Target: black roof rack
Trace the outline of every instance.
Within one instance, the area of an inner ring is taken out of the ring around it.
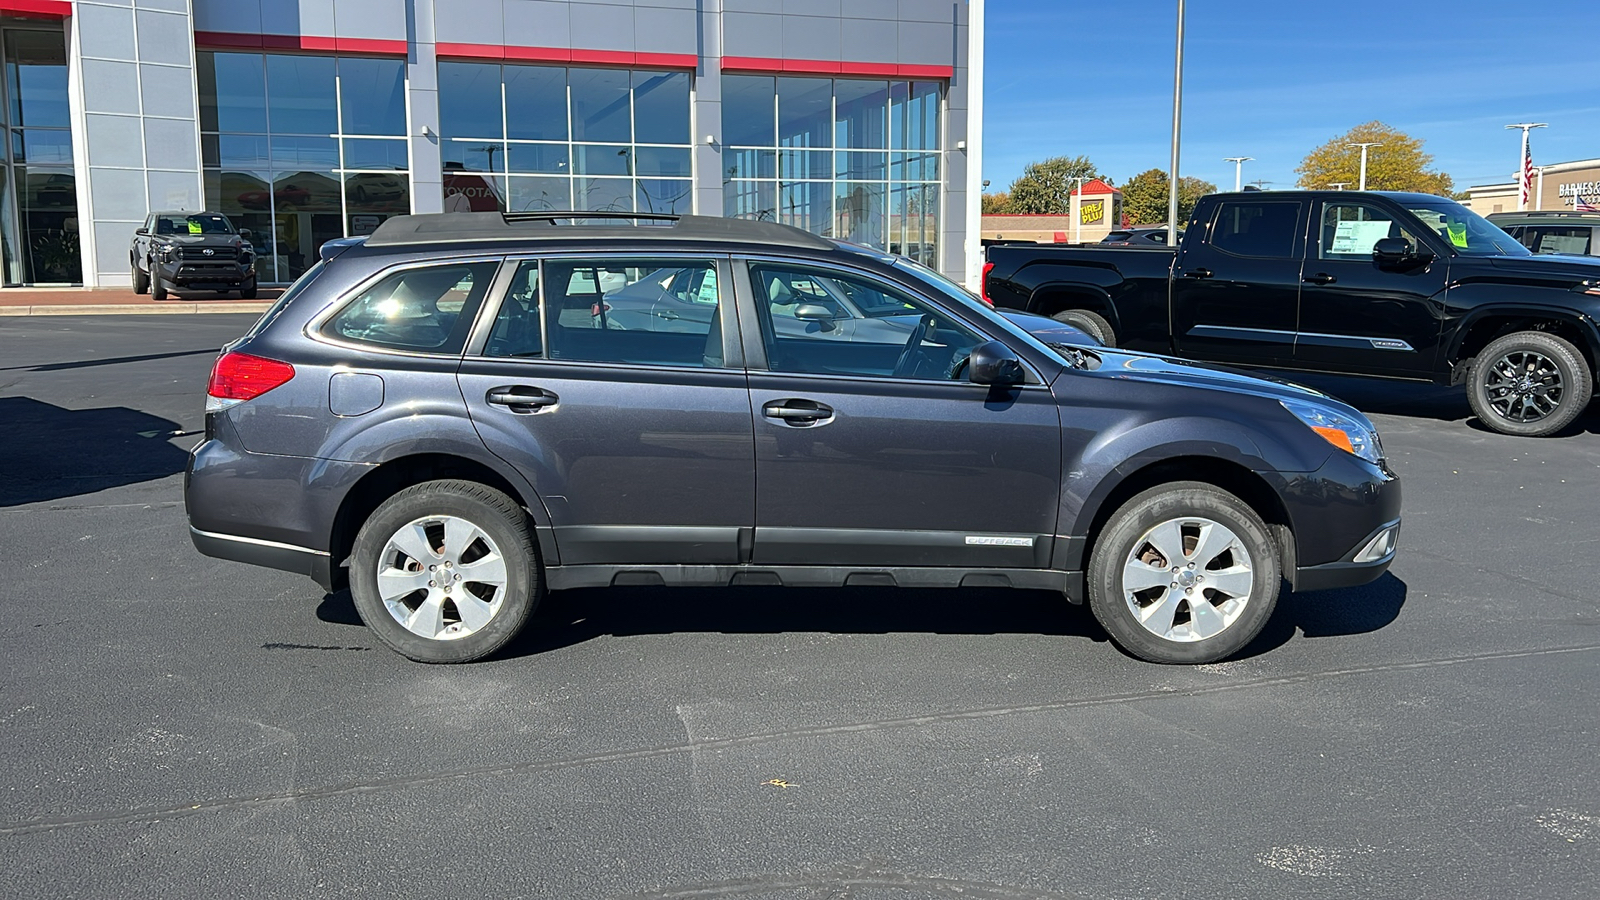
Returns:
[[[366,240],[367,247],[390,247],[439,243],[552,241],[576,238],[664,239],[668,240],[726,242],[784,246],[823,250],[835,248],[834,242],[801,229],[773,222],[705,216],[609,211],[567,211],[438,213],[398,216],[385,220]],[[593,220],[614,220],[599,225]],[[556,224],[571,219],[571,224]]]

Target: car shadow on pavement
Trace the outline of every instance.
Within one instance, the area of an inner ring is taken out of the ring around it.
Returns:
[[[1259,635],[1232,659],[1240,659],[1260,655],[1289,642],[1297,632],[1307,638],[1350,636],[1378,631],[1397,620],[1409,592],[1406,583],[1390,572],[1368,585],[1326,591],[1292,592],[1285,586],[1273,615]]]
[[[178,423],[125,406],[72,410],[26,397],[0,397],[0,461],[0,507],[60,499],[171,476],[184,470],[189,454],[169,442],[182,428]]]

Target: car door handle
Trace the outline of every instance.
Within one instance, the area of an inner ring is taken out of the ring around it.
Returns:
[[[486,402],[492,405],[507,407],[511,412],[519,414],[531,414],[556,405],[560,400],[555,394],[536,387],[526,386],[502,386],[489,389],[485,396]]]
[[[1184,272],[1182,277],[1194,279],[1208,279],[1213,276],[1213,272],[1205,268],[1198,268]]]
[[[792,400],[771,401],[763,406],[763,415],[768,418],[778,420],[786,424],[798,427],[804,427],[826,422],[832,419],[833,410],[824,404],[809,400],[791,399]]]
[[[1326,285],[1335,283],[1338,279],[1334,276],[1326,273],[1319,273],[1307,276],[1303,278],[1303,282],[1318,285]]]

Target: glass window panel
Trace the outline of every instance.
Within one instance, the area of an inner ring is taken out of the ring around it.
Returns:
[[[887,176],[887,154],[879,151],[839,151],[835,153],[836,161],[835,176],[840,179],[861,180],[884,180]]]
[[[256,267],[258,282],[276,282],[272,243],[273,227],[270,212],[270,180],[266,171],[238,171],[209,169],[204,172],[205,208],[225,214],[254,247],[257,255]]]
[[[564,141],[568,138],[567,69],[556,67],[505,65],[504,69],[507,137],[515,139]]]
[[[622,70],[592,69],[572,69],[570,75],[573,140],[589,141],[629,142],[631,138],[631,117],[629,101],[629,72]]]
[[[44,284],[74,284],[82,281],[80,245],[78,240],[75,177],[70,169],[25,167],[19,165],[14,168],[17,183],[21,186],[18,199],[22,242],[26,250],[25,282]]]
[[[24,130],[13,131],[13,150],[16,162],[36,165],[65,165],[70,167],[73,163],[71,140],[71,131],[65,130],[28,128]]]
[[[886,233],[887,197],[887,186],[883,184],[848,182],[835,182],[837,225],[832,235],[840,239],[882,250],[887,249]]]
[[[261,54],[219,53],[199,53],[198,58],[199,95],[201,127],[203,131],[242,132],[263,133],[267,131],[265,70]]]
[[[286,211],[341,212],[341,185],[336,172],[296,171],[274,171],[273,204],[279,214]]]
[[[832,206],[833,198],[833,184],[829,182],[802,182],[798,183],[779,183],[779,221],[822,236],[832,236],[834,223]]]
[[[741,218],[764,221],[775,221],[777,217],[777,184],[770,181],[729,181],[724,184],[724,216],[730,218]]]
[[[446,163],[443,173],[443,212],[488,212],[505,210],[505,180],[497,177],[467,173]]]
[[[362,343],[441,353],[460,353],[474,316],[498,269],[498,263],[478,262],[408,268],[384,278],[352,300],[322,330],[331,337]]]
[[[893,185],[890,200],[889,252],[906,256],[931,267],[936,259],[937,222],[937,185]]]
[[[889,178],[896,181],[938,181],[938,155],[934,153],[894,153]]]
[[[396,59],[361,58],[340,58],[338,65],[343,132],[349,134],[406,135],[405,91],[405,60]]]
[[[691,176],[691,157],[692,151],[688,148],[668,148],[640,147],[635,149],[635,174],[641,177],[681,177],[686,178]]]
[[[632,179],[622,178],[577,178],[574,183],[574,209],[613,212],[634,212],[634,192]]]
[[[748,146],[767,147],[776,146],[776,80],[771,76],[724,75],[721,82],[722,92],[722,141],[727,146]]]
[[[202,137],[203,148],[211,147],[206,152],[208,157],[215,152],[214,165],[229,168],[264,169],[270,167],[269,141],[265,134],[223,134]]]
[[[823,78],[781,77],[777,80],[778,106],[778,139],[780,147],[812,147],[827,148],[832,146],[833,102],[831,80]]]
[[[601,362],[698,367],[720,364],[707,348],[712,324],[719,312],[719,288],[713,263],[678,260],[608,259],[595,261],[555,259],[544,264],[545,321],[550,358]]]
[[[890,148],[903,150],[906,146],[906,134],[908,122],[908,106],[911,84],[907,82],[891,82],[889,88],[889,116]]]
[[[334,174],[296,173],[292,175],[280,175],[274,185],[276,208],[274,223],[277,276],[281,282],[297,278],[319,260],[319,249],[325,241],[344,236],[344,224],[340,203],[340,186]]]
[[[634,94],[634,115],[635,141],[641,143],[690,144],[690,75],[684,72],[663,73],[659,72],[635,71],[632,75]]]
[[[460,139],[441,140],[441,149],[443,165],[446,170],[486,172],[503,172],[505,168],[505,144],[498,142]]]
[[[782,150],[779,153],[779,177],[786,179],[832,179],[834,170],[833,154],[828,151]]]
[[[267,55],[266,65],[269,129],[276,134],[330,135],[336,132],[335,59],[331,57]]]
[[[7,78],[11,101],[11,126],[69,127],[67,60],[65,34],[58,28],[52,31],[6,30],[5,35],[5,50],[7,65]]]
[[[370,169],[403,170],[409,169],[408,144],[406,140],[348,139],[344,142],[344,169]]]
[[[651,179],[638,179],[637,184],[637,200],[636,211],[643,212],[679,214],[692,214],[692,182],[687,180]]]
[[[941,85],[936,82],[916,82],[912,89],[912,106],[918,109],[915,120],[918,127],[915,132],[908,133],[913,142],[908,145],[908,149],[936,150],[941,148],[940,129]]]
[[[609,146],[575,145],[573,149],[573,161],[574,173],[582,175],[631,175],[631,161],[630,150],[626,147]]]
[[[508,179],[510,211],[524,212],[533,211],[565,211],[573,208],[571,197],[571,179],[564,176],[526,177],[513,176]]]
[[[513,173],[543,173],[568,174],[570,170],[568,144],[521,144],[513,143],[508,145],[508,170]]]
[[[486,356],[501,358],[536,358],[542,356],[542,348],[538,285],[539,263],[535,260],[521,262],[498,311],[484,351]]]
[[[338,141],[333,138],[303,137],[286,137],[274,135],[270,139],[270,152],[272,167],[279,170],[290,169],[335,169],[339,167]]]
[[[502,115],[500,66],[495,64],[448,62],[441,62],[438,67],[439,89],[438,95],[441,135],[446,138],[457,137],[498,138],[503,136],[504,125]]]
[[[409,177],[406,172],[349,174],[345,176],[345,188],[348,236],[371,234],[383,221],[392,216],[407,214],[411,211]]]
[[[724,179],[741,178],[776,178],[776,165],[777,153],[773,150],[741,149],[725,149],[723,155]]]
[[[835,101],[835,147],[857,149],[882,149],[888,146],[887,122],[888,82],[845,79],[838,79],[834,81]]]

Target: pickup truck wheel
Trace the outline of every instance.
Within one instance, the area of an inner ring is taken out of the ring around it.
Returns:
[[[401,490],[378,507],[360,528],[350,555],[350,592],[361,618],[384,644],[412,660],[429,663],[469,662],[491,654],[518,633],[537,604],[542,591],[538,560],[525,512],[501,491],[468,481],[440,479]]]
[[[253,277],[240,288],[239,293],[241,299],[254,299],[258,296],[257,278]]]
[[[169,288],[160,276],[159,270],[152,267],[150,275],[152,297],[156,301],[164,301],[168,299],[169,295]]]
[[[1065,310],[1053,316],[1055,320],[1077,328],[1089,334],[1106,347],[1116,347],[1116,336],[1109,322],[1098,314],[1084,310]]]
[[[1155,663],[1194,664],[1216,661],[1237,652],[1258,634],[1272,613],[1281,587],[1279,553],[1262,520],[1244,502],[1212,485],[1196,482],[1177,482],[1157,487],[1135,496],[1114,513],[1096,541],[1087,574],[1091,612],[1119,646],[1136,657]]]
[[[136,261],[130,261],[133,291],[137,294],[146,294],[150,289],[150,282],[149,275],[139,268]]]
[[[1490,343],[1477,356],[1468,379],[1468,396],[1471,408],[1484,425],[1499,433],[1522,436],[1547,436],[1566,428],[1585,408],[1593,395],[1593,377],[1581,353],[1570,342],[1546,332],[1526,331],[1506,335]]]

